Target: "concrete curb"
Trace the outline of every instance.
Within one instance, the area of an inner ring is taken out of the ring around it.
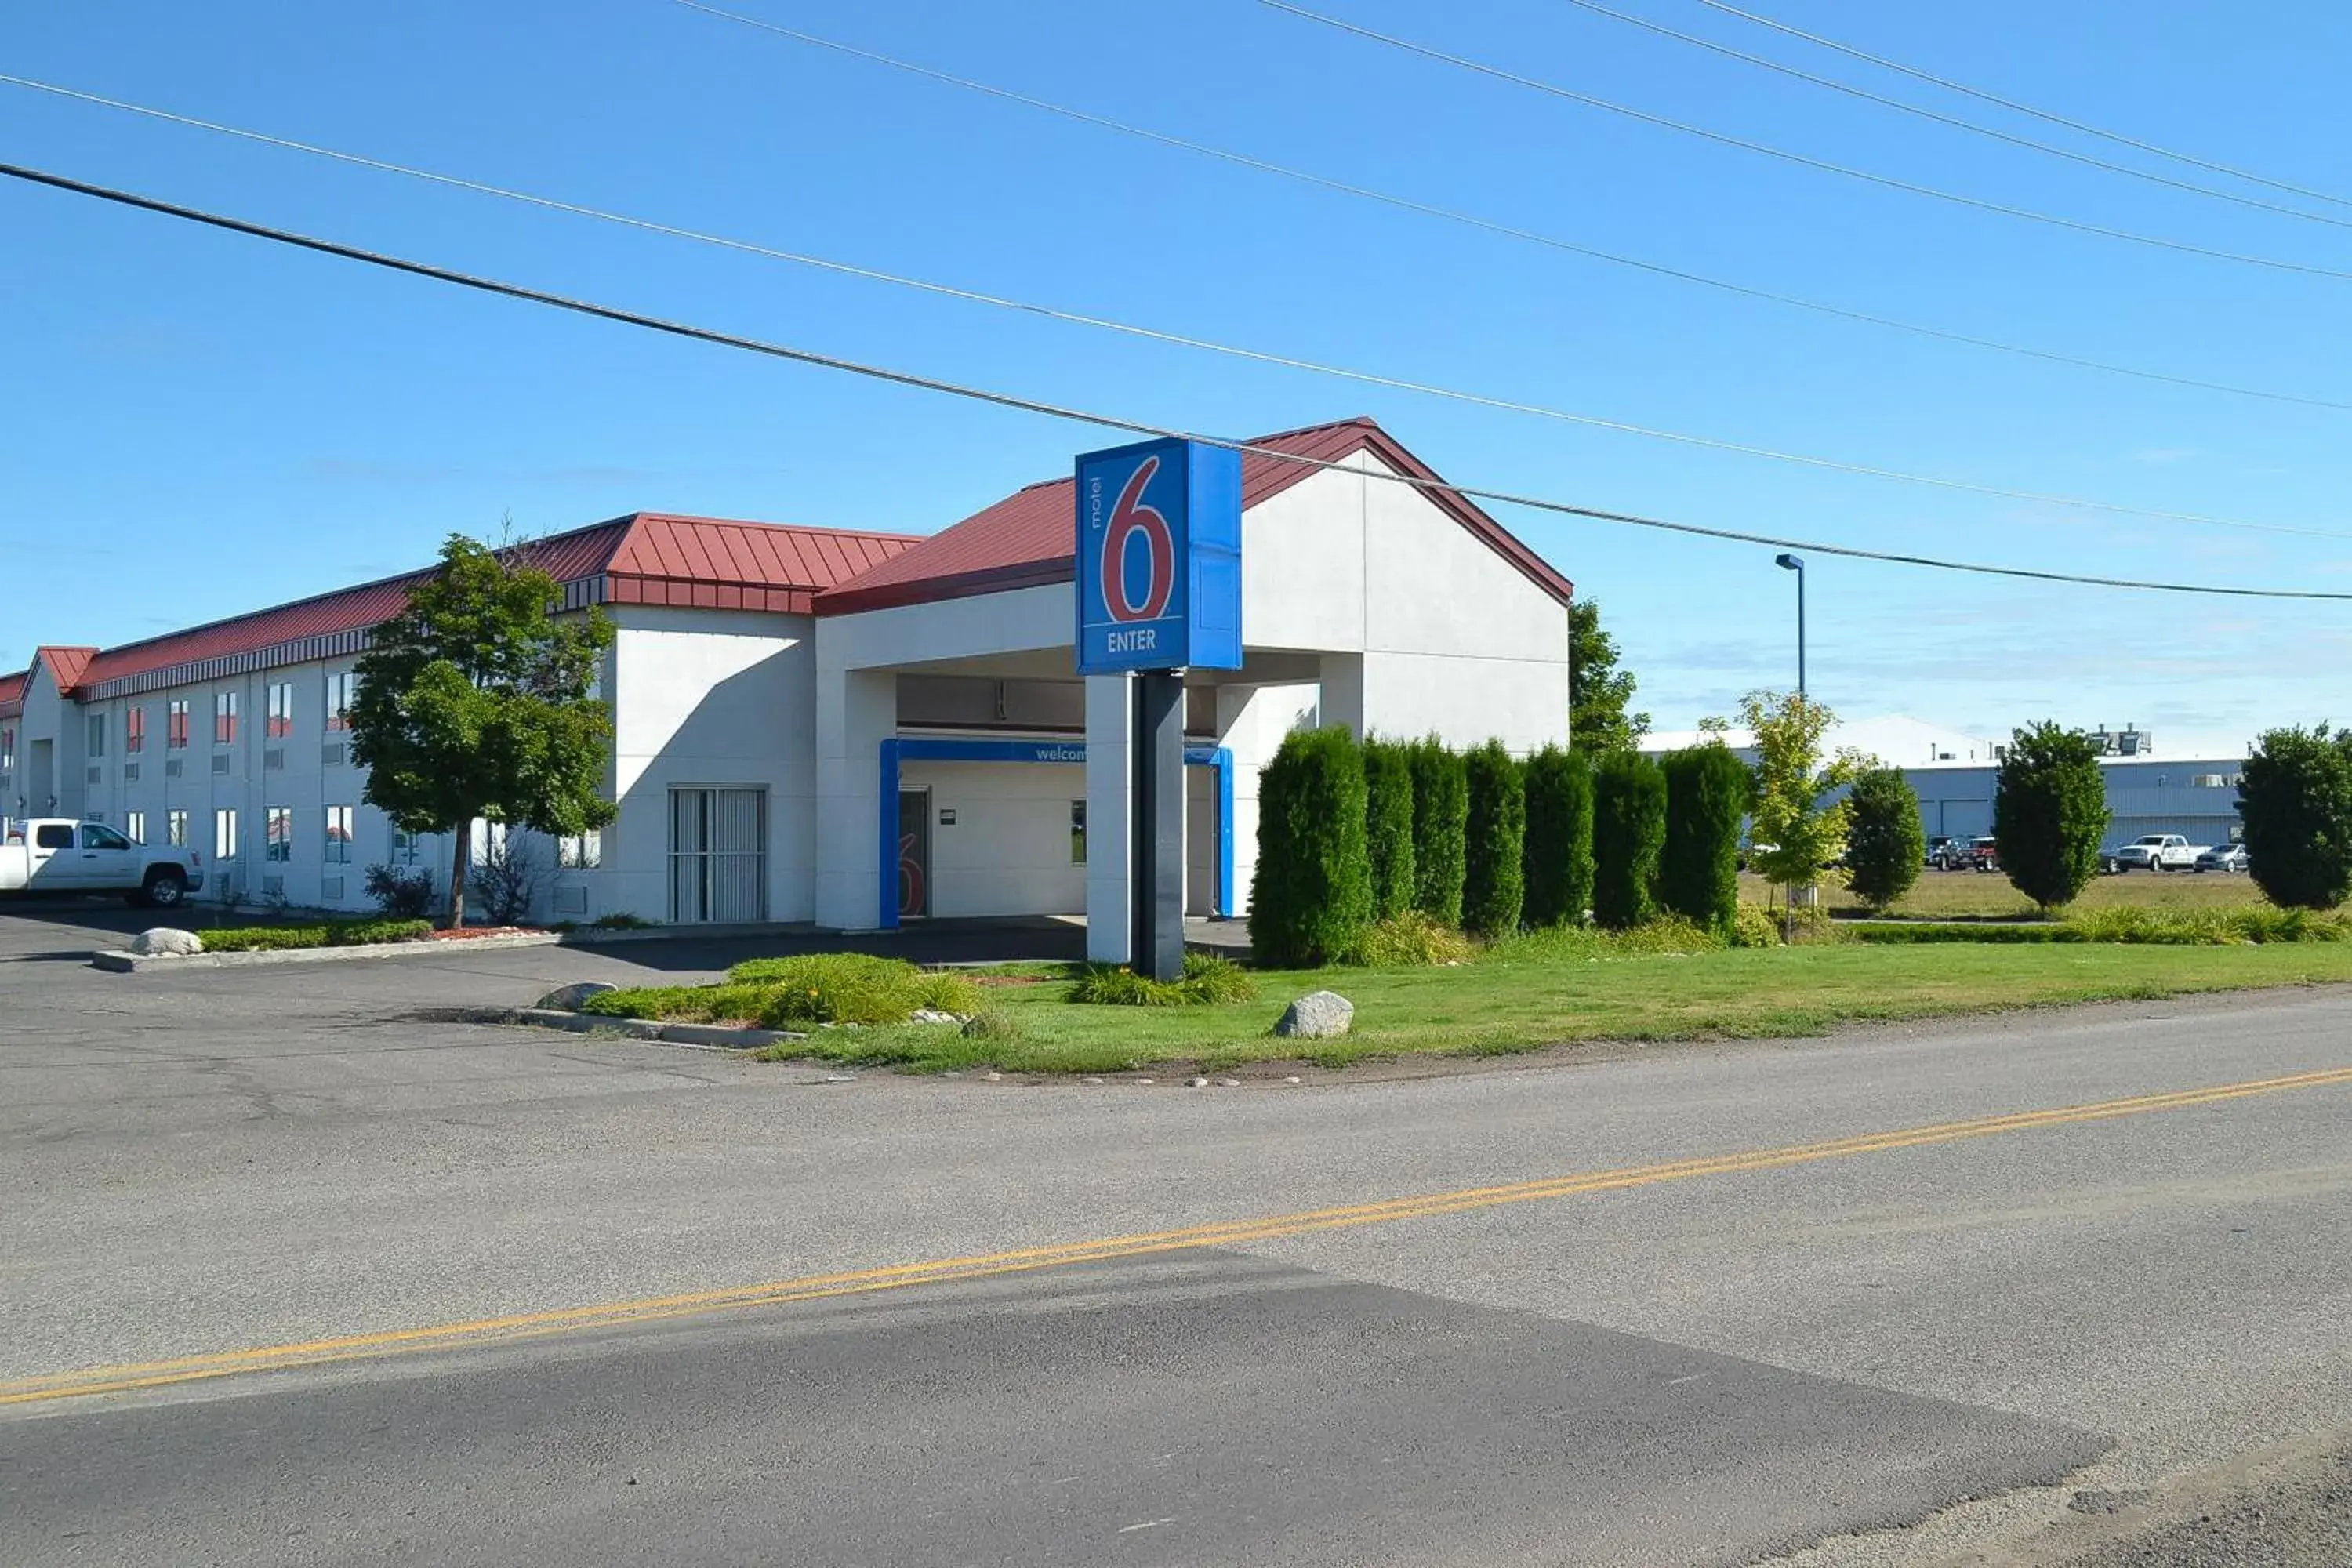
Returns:
[[[134,973],[156,969],[226,967],[435,955],[547,946],[594,946],[654,940],[674,940],[688,933],[664,928],[560,932],[531,932],[448,941],[417,940],[345,946],[331,946],[183,955],[137,955],[122,950],[102,950],[91,954],[91,964],[103,972]],[[690,934],[697,940],[707,935],[700,927]]]
[[[661,1022],[541,1008],[520,1008],[507,1016],[509,1023],[584,1034],[613,1030],[634,1039],[655,1041],[700,1049],[733,1051],[758,1048],[781,1042],[804,1040],[808,1036],[799,1032]]]

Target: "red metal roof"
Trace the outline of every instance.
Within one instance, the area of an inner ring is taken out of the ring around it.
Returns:
[[[44,646],[36,649],[36,660],[48,668],[54,684],[59,691],[68,690],[79,683],[85,670],[100,650],[92,646]]]
[[[1035,483],[917,544],[845,584],[816,595],[814,607],[820,615],[853,613],[1071,581],[1074,575],[1074,479]],[[1333,463],[1367,449],[1396,471],[1441,484],[1439,477],[1367,416],[1265,436],[1247,444],[1308,460],[1296,463],[1252,450],[1243,458],[1243,505],[1251,508],[1321,470],[1317,465]],[[1449,490],[1432,489],[1422,492],[1562,604],[1572,596],[1572,584],[1484,510]]]
[[[21,700],[26,675],[20,672],[8,675],[0,675],[0,717],[11,716],[21,710]]]

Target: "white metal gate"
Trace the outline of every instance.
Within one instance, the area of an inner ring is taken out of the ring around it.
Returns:
[[[673,923],[758,922],[767,918],[767,792],[758,788],[673,788],[670,792],[670,919]]]

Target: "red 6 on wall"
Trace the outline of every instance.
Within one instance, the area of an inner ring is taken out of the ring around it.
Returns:
[[[1124,487],[1104,533],[1100,576],[1106,605],[1112,619],[1121,622],[1150,621],[1164,615],[1175,584],[1176,566],[1173,535],[1164,516],[1140,499],[1161,463],[1157,455],[1141,461]],[[1129,541],[1139,531],[1145,537],[1150,557],[1150,573],[1144,598],[1139,604],[1129,598],[1126,565]]]

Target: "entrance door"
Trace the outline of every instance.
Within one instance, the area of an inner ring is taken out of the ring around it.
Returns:
[[[767,918],[766,792],[758,788],[673,788],[670,793],[671,921],[676,923],[729,923],[762,921]]]
[[[900,789],[898,817],[898,912],[901,919],[926,917],[930,911],[930,791],[926,787]]]

